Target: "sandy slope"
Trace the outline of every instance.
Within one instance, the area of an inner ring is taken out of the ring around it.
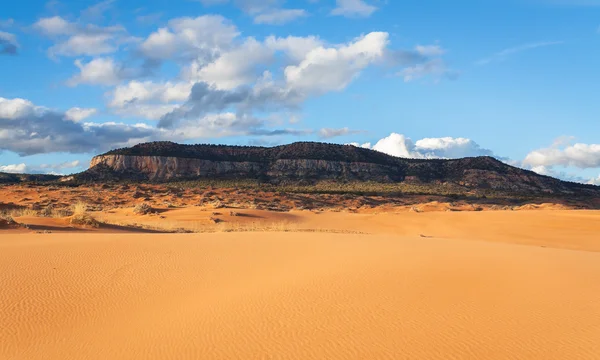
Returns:
[[[55,233],[42,235],[0,234],[0,359],[545,359],[600,359],[600,253],[504,243],[391,235],[362,235],[307,233],[246,233],[170,235]]]
[[[522,211],[449,212],[443,211],[435,211],[419,213],[403,211],[399,212],[364,213],[330,212],[317,213],[306,211],[276,212],[260,210],[233,209],[244,216],[229,217],[230,209],[207,210],[196,207],[175,209],[162,209],[159,216],[144,216],[134,215],[131,209],[117,209],[110,212],[99,212],[94,216],[113,223],[140,224],[158,227],[171,226],[195,229],[211,229],[218,232],[220,227],[209,221],[214,210],[221,214],[216,217],[224,221],[222,228],[231,224],[256,224],[257,229],[275,224],[280,224],[291,229],[346,232],[440,238],[515,243],[577,250],[600,251],[600,211],[548,210]],[[25,219],[25,223],[36,223],[29,219]]]

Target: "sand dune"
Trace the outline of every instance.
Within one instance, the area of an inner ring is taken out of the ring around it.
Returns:
[[[40,235],[1,234],[0,239],[0,345],[0,359],[600,359],[600,253],[494,242],[392,235],[364,235],[305,233],[239,233],[154,235],[65,233]]]

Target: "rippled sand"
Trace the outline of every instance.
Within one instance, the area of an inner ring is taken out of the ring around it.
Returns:
[[[580,244],[578,250],[519,243],[465,240],[441,234],[452,225],[447,223],[427,228],[432,237],[391,234],[365,235],[310,233],[126,234],[68,233],[38,234],[0,234],[0,359],[406,359],[600,359],[600,253]],[[548,224],[550,230],[539,227],[538,242],[558,224]],[[577,237],[577,227],[570,231]]]

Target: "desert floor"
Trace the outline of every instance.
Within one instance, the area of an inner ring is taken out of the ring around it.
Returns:
[[[92,215],[114,225],[91,229],[70,227],[65,219],[25,217],[15,219],[31,228],[0,230],[0,359],[428,359],[600,359],[600,211],[547,210],[460,212],[449,211],[374,213],[244,210],[234,216],[226,209],[175,208],[162,210],[156,215],[139,216],[124,208]],[[206,228],[211,231],[187,234],[157,234],[127,225],[161,223],[165,226]],[[224,221],[213,228],[208,219],[216,215]]]

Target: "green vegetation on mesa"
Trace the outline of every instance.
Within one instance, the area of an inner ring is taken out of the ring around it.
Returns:
[[[351,162],[370,163],[385,165],[398,165],[397,158],[378,152],[353,146],[310,142],[297,142],[292,144],[273,147],[216,145],[206,144],[187,145],[170,142],[150,142],[127,148],[115,149],[102,155],[152,156],[188,158],[216,161],[251,162],[268,163],[276,160],[285,159],[297,160],[302,159]]]

